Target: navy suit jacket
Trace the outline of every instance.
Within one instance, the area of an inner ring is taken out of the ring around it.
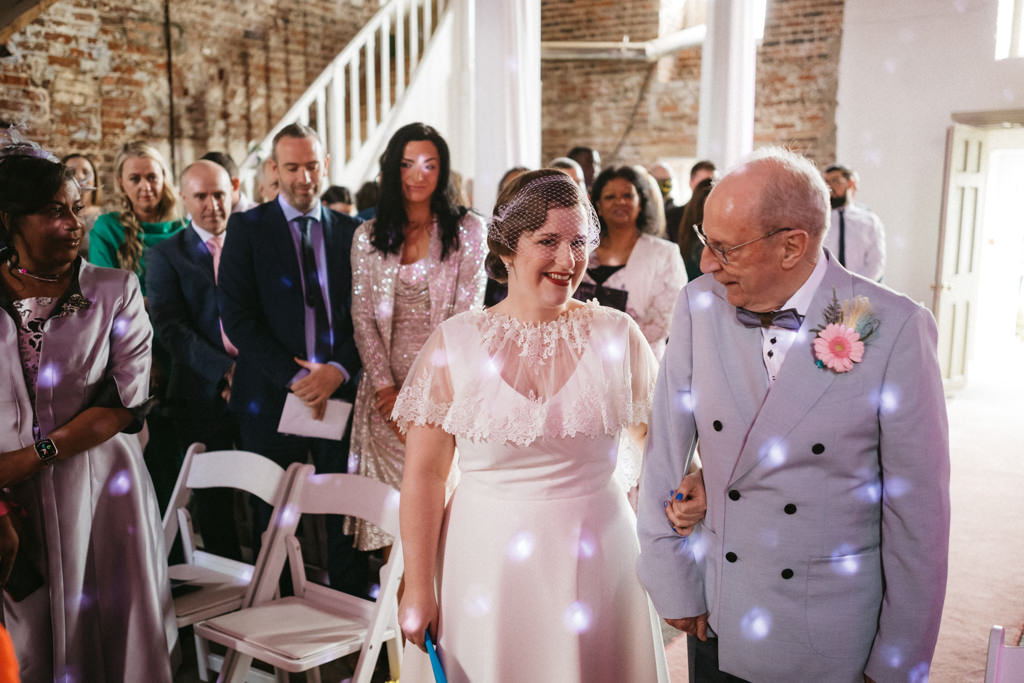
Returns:
[[[202,415],[211,407],[219,403],[219,384],[234,362],[224,348],[221,336],[212,258],[196,231],[189,226],[147,251],[146,283],[149,311],[157,336],[171,355],[173,361],[167,391],[167,400],[178,414]]]
[[[276,200],[231,216],[219,268],[219,303],[225,332],[239,350],[229,406],[235,412],[279,418],[290,382],[301,368],[294,361],[295,357],[306,359],[305,308],[299,259],[284,214]],[[334,395],[350,401],[354,400],[361,364],[354,340],[351,316],[351,276],[350,253],[354,231],[360,221],[323,207],[323,231],[333,336],[333,354],[328,360],[340,363],[351,376]]]

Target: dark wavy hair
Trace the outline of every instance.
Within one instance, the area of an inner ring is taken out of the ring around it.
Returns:
[[[626,180],[634,186],[639,197],[640,211],[636,221],[636,227],[642,233],[650,232],[657,226],[649,225],[647,218],[647,199],[643,181],[633,167],[626,165],[606,167],[595,179],[592,186],[591,195],[594,207],[597,208],[603,188],[607,183],[614,179],[619,178]],[[602,236],[607,234],[607,226],[604,219],[598,210]]]
[[[441,259],[459,249],[458,224],[468,209],[458,204],[456,193],[450,182],[450,156],[448,146],[437,130],[426,124],[417,122],[402,127],[393,135],[380,159],[381,177],[375,219],[370,237],[371,246],[383,253],[400,253],[404,238],[404,227],[408,220],[405,209],[401,177],[401,164],[406,144],[415,141],[430,141],[438,149],[439,171],[436,187],[430,199],[430,207],[438,222],[442,246]]]
[[[51,202],[64,183],[73,179],[73,172],[61,163],[42,158],[15,154],[0,158],[0,257],[8,259],[10,268],[13,273],[18,263],[18,255],[13,246],[13,237],[17,232],[18,221],[25,216],[39,212]]]

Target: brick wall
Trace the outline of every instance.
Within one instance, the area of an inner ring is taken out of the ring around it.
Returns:
[[[169,154],[171,124],[163,0],[61,0],[9,40],[7,46],[13,56],[0,59],[0,121],[27,123],[27,135],[60,154],[82,151],[99,162],[101,180],[112,199],[112,160],[119,146],[130,139],[147,139]],[[373,13],[377,3],[364,0],[176,0],[170,3],[175,152],[178,169],[209,149],[223,149],[241,161],[251,144],[261,138]]]
[[[579,143],[597,147],[606,163],[649,163],[660,157],[693,157],[696,153],[701,53],[694,47],[666,57],[653,64],[606,61],[543,62],[542,67],[543,93],[543,160],[561,155]],[[824,164],[835,154],[835,112],[843,0],[769,0],[764,40],[757,54],[755,145],[788,144]],[[692,0],[629,3],[630,11],[610,10],[607,0],[543,0],[543,39],[619,41],[624,33],[634,40],[645,40],[678,29],[683,22],[704,18]]]
[[[118,147],[127,140],[144,137],[169,153],[171,136],[163,0],[60,0],[8,42],[11,57],[0,58],[0,121],[27,121],[29,136],[59,152],[82,151],[99,160],[104,188],[112,189],[111,164]],[[359,0],[176,0],[170,3],[175,149],[178,168],[210,148],[226,149],[240,160],[373,13],[376,1]],[[542,62],[542,158],[546,161],[581,143],[598,147],[606,163],[651,161],[659,157],[694,156],[699,105],[700,49],[687,49],[653,63],[608,61]],[[764,42],[758,51],[755,144],[789,143],[823,164],[834,156],[836,94],[843,0],[769,0]],[[700,0],[542,0],[543,40],[645,41],[702,18]]]
[[[785,144],[807,155],[822,167],[835,160],[836,133],[835,116],[837,103],[838,71],[844,0],[770,0],[766,17],[764,39],[758,51],[754,147],[769,144]]]

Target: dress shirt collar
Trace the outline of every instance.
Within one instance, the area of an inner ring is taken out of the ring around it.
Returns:
[[[321,205],[318,201],[310,211],[304,213],[293,207],[286,201],[283,195],[279,193],[277,200],[287,222],[291,223],[301,216],[308,216],[318,223],[322,223]]]
[[[204,245],[212,238],[216,236],[214,234],[200,227],[193,221],[191,221],[190,226],[195,232],[203,243]],[[221,233],[222,236],[225,233]]]
[[[811,274],[804,283],[779,309],[784,310],[792,307],[802,316],[806,316],[810,305],[825,274],[827,267],[828,256],[825,250],[821,248],[817,262]]]

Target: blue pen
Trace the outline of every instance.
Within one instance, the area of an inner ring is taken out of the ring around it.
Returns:
[[[435,647],[428,630],[425,633],[425,644],[431,663],[434,676],[436,683],[447,683],[447,679]]]

